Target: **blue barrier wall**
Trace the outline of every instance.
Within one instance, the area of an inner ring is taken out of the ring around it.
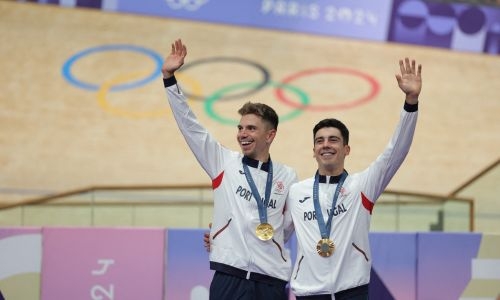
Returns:
[[[61,299],[127,299],[131,295],[141,298],[146,295],[148,300],[179,299],[208,300],[208,291],[212,273],[209,269],[208,255],[203,246],[203,230],[150,228],[146,229],[126,228],[1,228],[0,233],[0,289],[6,299],[56,300]],[[438,299],[495,299],[500,293],[500,236],[475,233],[370,233],[372,253],[372,272],[370,290],[371,299],[396,299],[415,300]],[[295,254],[295,240],[291,239],[288,245],[293,258]]]

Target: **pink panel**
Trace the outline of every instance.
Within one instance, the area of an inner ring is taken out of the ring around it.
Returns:
[[[161,300],[163,288],[165,229],[118,229],[96,228],[87,229],[71,228],[43,228],[43,252],[42,267],[41,300],[66,299],[78,300],[99,299],[136,299]]]

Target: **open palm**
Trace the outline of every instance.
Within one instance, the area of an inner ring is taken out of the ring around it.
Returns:
[[[172,45],[171,52],[166,58],[162,67],[162,72],[165,78],[172,76],[174,72],[180,68],[184,63],[184,59],[187,54],[187,49],[180,39],[177,39]]]
[[[407,57],[405,60],[399,60],[401,74],[397,74],[396,77],[399,86],[402,91],[406,94],[407,98],[418,98],[421,91],[422,85],[422,81],[421,74],[422,66],[419,64],[417,68],[416,65],[415,60],[410,61]]]

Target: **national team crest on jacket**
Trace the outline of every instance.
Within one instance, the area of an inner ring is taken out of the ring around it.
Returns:
[[[277,181],[275,187],[274,193],[276,194],[283,195],[285,191],[285,186],[283,182],[284,181]]]

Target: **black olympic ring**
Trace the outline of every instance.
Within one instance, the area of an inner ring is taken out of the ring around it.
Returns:
[[[259,70],[262,74],[262,81],[257,84],[256,86],[249,90],[244,92],[221,97],[219,100],[223,100],[238,99],[243,97],[248,96],[257,92],[263,88],[269,83],[270,79],[270,73],[264,66],[252,61],[243,58],[235,57],[209,57],[211,58],[200,59],[186,64],[178,71],[182,72],[197,65],[207,63],[211,63],[224,61],[227,62],[234,62],[254,67]],[[184,91],[185,96],[189,99],[203,101],[211,95],[195,95]]]

